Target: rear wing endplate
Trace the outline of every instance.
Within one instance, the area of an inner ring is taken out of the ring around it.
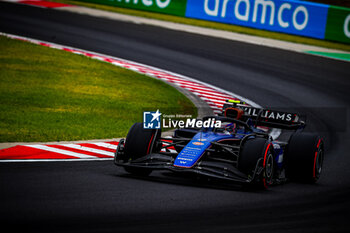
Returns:
[[[251,107],[244,102],[237,100],[226,100],[226,102],[223,106],[222,113],[225,116],[228,109],[231,108],[237,108],[242,109],[244,113],[241,117],[241,121],[246,121],[250,118],[254,121],[256,126],[263,126],[276,128],[296,130],[305,127],[305,121],[301,120],[300,114],[262,108]]]

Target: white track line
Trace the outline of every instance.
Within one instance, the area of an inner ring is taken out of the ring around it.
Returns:
[[[110,149],[116,150],[117,149],[117,145],[106,143],[101,142],[99,143],[91,143],[98,146],[103,147]]]
[[[75,144],[63,144],[59,146],[62,146],[70,148],[77,149],[84,151],[95,153],[107,156],[114,157],[114,153],[112,152],[105,151],[101,150],[88,147],[82,146]]]
[[[75,157],[83,159],[94,159],[98,158],[96,156],[92,156],[84,154],[82,154],[66,150],[60,149],[55,148],[46,146],[44,145],[26,145],[26,147],[30,147],[42,150],[53,152],[66,155]]]

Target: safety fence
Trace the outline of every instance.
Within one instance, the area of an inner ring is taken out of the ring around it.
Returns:
[[[345,43],[350,43],[350,8],[339,7],[323,4],[294,0],[80,0],[78,1],[88,2],[154,12],[190,18],[210,21],[247,27],[302,36]]]

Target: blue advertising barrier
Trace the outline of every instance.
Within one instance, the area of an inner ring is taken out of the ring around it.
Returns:
[[[187,2],[186,17],[206,20],[249,27],[266,30],[298,35],[323,39],[325,38],[325,34],[327,19],[328,5],[291,0],[188,0]]]

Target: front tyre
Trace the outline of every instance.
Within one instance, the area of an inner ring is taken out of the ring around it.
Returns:
[[[156,146],[156,142],[159,137],[161,133],[160,130],[154,129],[152,130],[144,129],[142,123],[135,123],[130,129],[128,133],[125,141],[123,158],[124,162],[131,162],[136,159],[140,158],[157,150]],[[134,167],[130,166],[125,166],[124,169],[128,172],[132,174],[144,176],[148,176],[152,171],[151,169]]]

